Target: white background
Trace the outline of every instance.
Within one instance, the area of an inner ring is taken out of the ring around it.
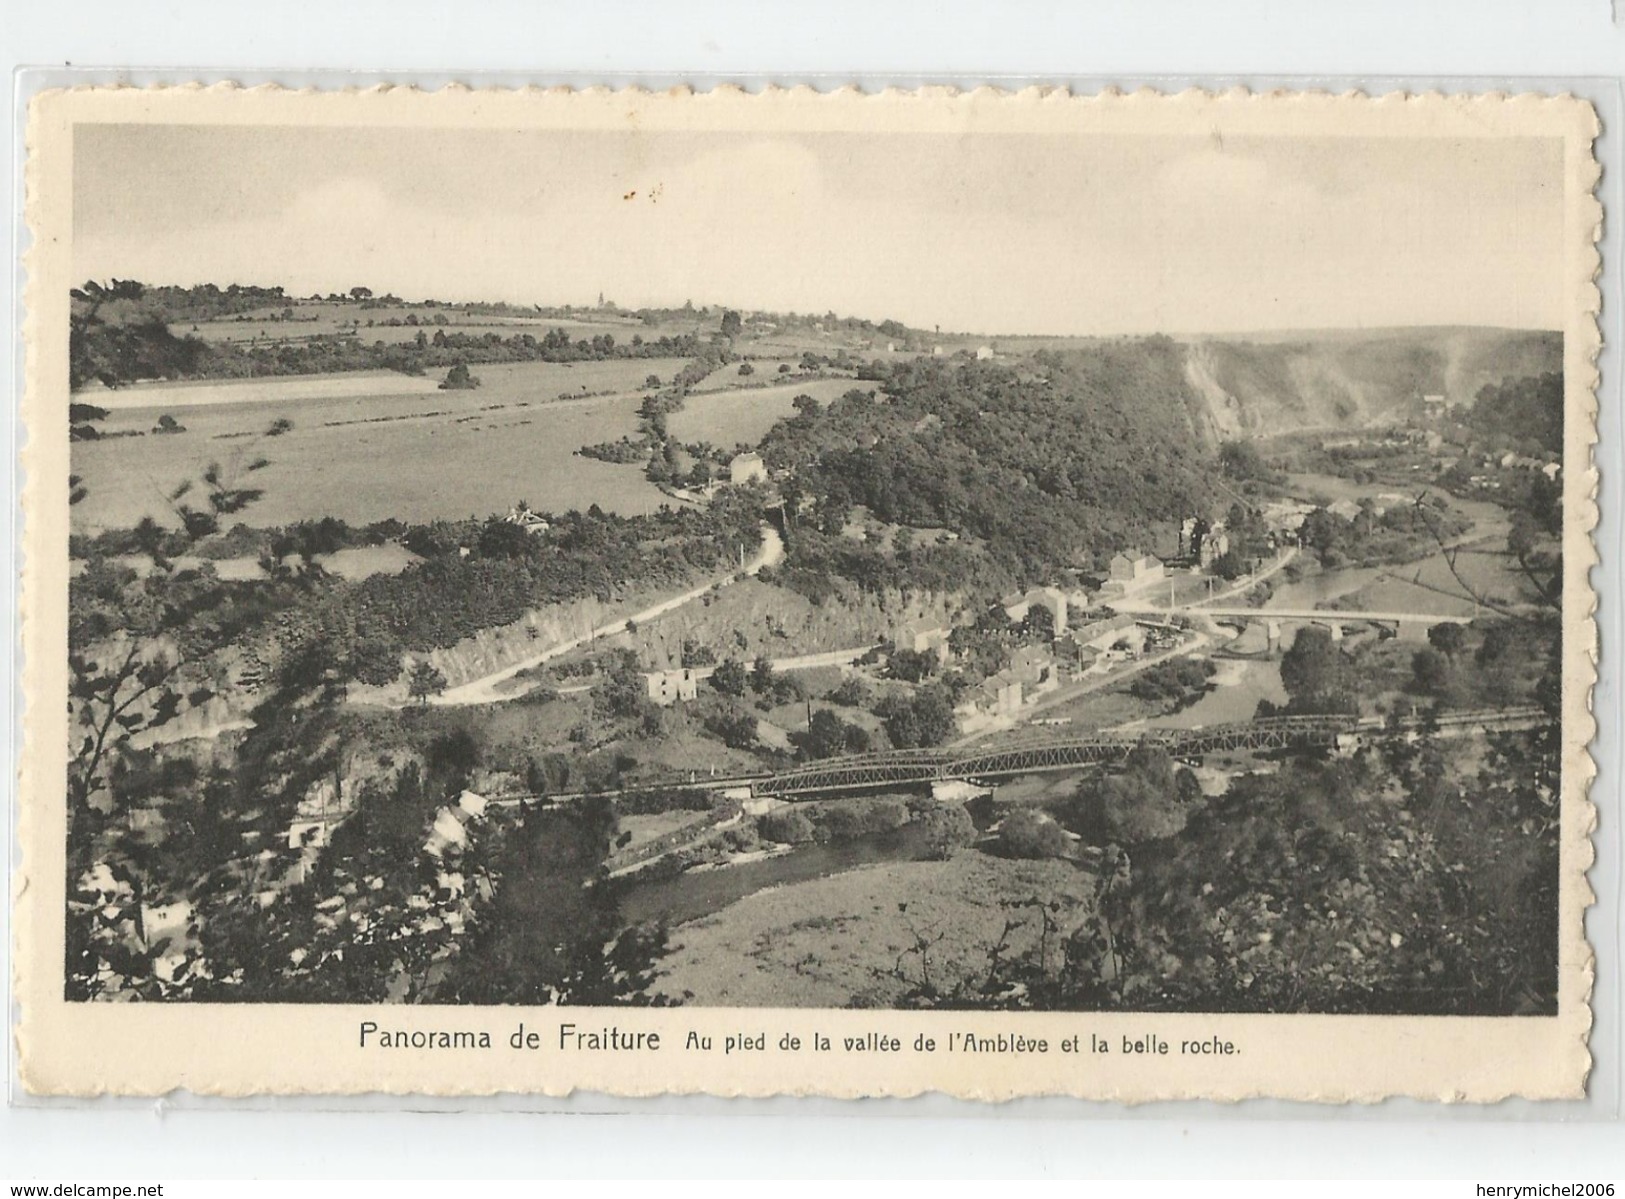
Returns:
[[[628,82],[647,72],[658,82],[899,83],[1028,80],[1181,84],[1200,74],[1245,83],[1304,82],[1386,89],[1390,78],[1463,87],[1509,78],[1590,77],[1585,90],[1610,89],[1616,113],[1625,37],[1606,0],[1128,0],[1118,3],[885,3],[881,0],[805,0],[797,4],[513,2],[383,0],[261,3],[6,0],[0,12],[0,55],[8,68],[78,67],[187,70],[205,76],[306,83],[311,71],[409,72],[415,82]],[[1604,946],[1597,1092],[1588,1106],[1458,1111],[1409,1104],[1348,1112],[1264,1105],[1159,1107],[1128,1113],[1083,1104],[1035,1103],[985,1110],[938,1100],[892,1103],[673,1101],[628,1105],[596,1097],[546,1106],[569,1115],[487,1110],[477,1116],[423,1115],[433,1104],[339,1112],[333,1103],[259,1103],[254,1110],[197,1101],[11,1106],[0,1113],[0,1178],[147,1181],[181,1177],[394,1175],[468,1177],[552,1174],[831,1173],[1356,1176],[1384,1175],[1563,1181],[1625,1176],[1625,1129],[1619,1122],[1619,833],[1609,823],[1596,880],[1611,906],[1592,923]],[[1597,701],[1605,744],[1598,796],[1606,823],[1617,818],[1619,787],[1619,382],[1617,369],[1604,382],[1603,634],[1606,657]],[[1605,150],[1614,169],[1604,188],[1611,216],[1620,212],[1618,130]],[[3,170],[8,196],[16,197],[16,111]],[[0,378],[18,379],[15,338],[0,340]],[[4,424],[7,494],[15,494],[14,429]],[[1613,367],[1621,327],[1616,303],[1603,322]],[[0,690],[0,720],[14,729],[17,706],[10,686]],[[0,277],[14,331],[16,267]],[[0,551],[15,571],[11,523],[0,527]],[[12,628],[13,595],[0,593],[0,617]],[[1608,269],[1617,270],[1618,232],[1609,228]]]

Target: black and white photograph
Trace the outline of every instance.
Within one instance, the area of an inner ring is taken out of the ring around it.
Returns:
[[[59,1000],[70,1008],[356,1007],[346,1053],[463,1049],[461,1011],[521,1012],[555,1054],[639,1051],[660,1012],[717,1018],[661,1037],[698,1054],[731,1012],[935,1013],[948,1051],[1005,1054],[1029,1016],[1495,1017],[1520,1037],[1582,1011],[1586,730],[1564,725],[1586,710],[1593,329],[1577,311],[1576,124],[1404,109],[1276,127],[1215,96],[1209,118],[1147,121],[1157,97],[1123,98],[1073,119],[1054,102],[983,96],[946,125],[857,98],[738,124],[697,98],[645,97],[652,118],[512,121],[233,118],[221,94],[222,119],[80,119],[59,175],[72,209],[39,342],[64,364],[35,402],[65,441],[62,607],[66,758],[54,804],[64,809]],[[1191,1021],[1173,1053],[1222,1057],[1256,1049]],[[726,1051],[764,1049],[777,1033],[750,1025]],[[1113,1031],[1120,1053],[1169,1053],[1137,1037]]]

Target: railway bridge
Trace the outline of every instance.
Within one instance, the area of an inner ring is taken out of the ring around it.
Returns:
[[[1364,736],[1382,736],[1391,730],[1381,719],[1334,716],[1287,716],[1193,729],[1146,729],[1133,734],[1099,733],[1082,736],[1028,736],[956,748],[881,752],[826,759],[749,780],[752,795],[784,798],[819,792],[871,789],[956,780],[993,780],[1119,761],[1140,745],[1157,745],[1179,758],[1225,751],[1333,747]],[[1442,735],[1458,736],[1487,731],[1531,727],[1547,717],[1541,708],[1529,707],[1481,710],[1441,715],[1436,722]],[[1423,721],[1415,719],[1401,723],[1402,730],[1417,731]]]
[[[1120,761],[1139,745],[1158,745],[1176,757],[1193,757],[1216,752],[1328,748],[1360,743],[1364,739],[1417,733],[1427,722],[1418,716],[1393,725],[1377,717],[1323,716],[1288,716],[1186,729],[1143,729],[1131,734],[1103,732],[1079,735],[1030,730],[991,741],[953,747],[878,752],[824,759],[772,773],[714,777],[606,791],[559,793],[550,796],[511,794],[489,797],[497,806],[510,807],[655,791],[697,790],[786,799],[832,792],[869,790],[952,781],[990,781]],[[1542,708],[1531,706],[1442,713],[1433,722],[1441,736],[1457,737],[1535,727],[1551,718]]]

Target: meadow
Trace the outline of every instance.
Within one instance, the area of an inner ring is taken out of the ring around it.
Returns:
[[[778,420],[794,414],[793,399],[805,393],[824,405],[857,386],[872,389],[876,386],[847,379],[802,380],[781,385],[746,387],[738,386],[755,380],[738,377],[736,368],[725,368],[702,381],[701,388],[721,387],[727,390],[702,390],[687,396],[684,408],[668,417],[666,426],[673,437],[685,443],[707,441],[724,448],[741,442],[755,445]]]
[[[546,317],[539,315],[485,315],[446,309],[402,306],[363,307],[347,303],[306,301],[293,305],[293,318],[284,320],[279,309],[264,309],[218,319],[174,324],[175,333],[194,335],[208,341],[246,343],[256,340],[277,343],[352,332],[364,341],[400,342],[413,339],[420,327],[432,336],[435,329],[478,335],[493,331],[503,337],[527,330],[539,336],[552,328],[564,328],[577,338],[607,333],[626,341],[635,334],[652,335],[642,322],[633,318],[612,316]],[[436,324],[437,314],[447,320],[445,325]],[[416,317],[416,325],[404,324],[408,317]]]
[[[479,389],[439,391],[439,378],[375,372],[134,386],[80,397],[109,410],[101,440],[73,443],[72,466],[89,491],[73,513],[76,533],[130,526],[144,516],[173,523],[165,497],[217,461],[230,473],[263,455],[271,464],[253,477],[266,494],[244,515],[249,524],[268,526],[332,515],[356,525],[393,517],[407,522],[489,515],[522,499],[543,512],[598,506],[627,516],[651,512],[671,500],[645,479],[640,466],[600,462],[575,454],[580,447],[638,433],[638,410],[649,374],[668,382],[685,364],[680,358],[491,364],[475,367]],[[729,446],[756,442],[805,392],[826,403],[854,385],[850,380],[810,380],[762,387],[736,373],[714,379],[720,390],[690,396],[683,411],[670,417],[671,432],[680,439]],[[269,441],[258,435],[278,418],[293,421],[292,431]],[[186,431],[160,435],[151,431],[165,413],[174,416]]]
[[[699,1007],[844,1007],[856,1001],[869,1006],[889,1006],[922,976],[919,956],[910,952],[923,937],[930,945],[933,980],[939,987],[972,986],[987,972],[990,950],[999,942],[1013,911],[1003,903],[1045,895],[1055,903],[1054,917],[1064,936],[1081,922],[1092,906],[1092,879],[1070,863],[1058,861],[1014,861],[966,849],[949,861],[891,862],[758,892],[672,931],[672,948],[660,964],[658,990]],[[1004,939],[1006,956],[1015,957],[1036,948],[1040,922],[1030,917]]]
[[[409,521],[488,515],[523,499],[542,511],[598,506],[628,515],[650,512],[668,501],[638,469],[577,457],[578,447],[635,433],[643,381],[651,372],[668,380],[684,363],[678,358],[565,363],[522,363],[479,366],[480,389],[436,391],[436,381],[389,375],[307,377],[137,388],[116,394],[120,405],[102,425],[105,439],[72,444],[72,470],[83,479],[89,496],[72,510],[76,533],[133,525],[142,515],[173,523],[165,497],[186,479],[197,479],[211,462],[219,462],[228,473],[263,455],[271,464],[252,478],[265,494],[244,516],[259,527],[331,515],[355,524],[393,518]],[[186,432],[162,435],[150,432],[164,413],[176,415]],[[257,436],[276,419],[292,420],[293,430],[270,441]],[[193,393],[208,394],[205,402],[186,402]],[[108,408],[100,394],[83,397]]]

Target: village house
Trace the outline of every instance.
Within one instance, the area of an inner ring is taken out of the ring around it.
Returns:
[[[1361,509],[1359,505],[1351,500],[1343,499],[1330,504],[1327,510],[1332,514],[1351,522],[1357,519],[1361,513]]]
[[[1041,606],[1050,613],[1052,627],[1049,634],[1054,638],[1065,632],[1067,626],[1069,598],[1066,592],[1055,586],[1039,586],[1003,597],[1000,601],[1000,606],[1008,619],[1014,622],[1026,621],[1034,605]]]
[[[1135,553],[1119,553],[1110,560],[1108,579],[1101,589],[1100,596],[1109,602],[1111,598],[1121,598],[1139,591],[1165,578],[1165,570],[1163,562],[1154,556]]]
[[[950,630],[941,623],[912,622],[903,629],[897,644],[918,653],[932,652],[937,656],[940,661],[946,661],[949,654],[949,642]]]
[[[698,680],[693,670],[686,668],[646,673],[645,678],[649,699],[658,705],[669,706],[680,701],[696,700],[698,693]]]
[[[1270,531],[1275,533],[1286,532],[1296,533],[1300,529],[1308,515],[1314,511],[1315,505],[1300,501],[1283,500],[1266,503],[1262,509],[1263,520]]]
[[[533,534],[544,532],[550,528],[549,522],[529,508],[528,504],[522,501],[511,508],[505,519],[509,523],[514,524]]]
[[[729,463],[729,480],[732,485],[742,485],[758,481],[765,481],[768,476],[764,461],[758,453],[750,451],[735,456]]]
[[[1206,537],[1202,539],[1199,552],[1199,565],[1204,568],[1211,567],[1214,562],[1225,555],[1229,549],[1229,540],[1227,532],[1222,524],[1215,524],[1210,529]]]
[[[996,357],[996,353],[991,346],[984,345],[977,348],[975,352],[975,358],[980,361],[990,360]]]
[[[1134,653],[1143,651],[1145,634],[1131,614],[1119,614],[1108,618],[1087,623],[1072,630],[1056,641],[1054,649],[1057,656],[1081,672],[1098,663],[1107,650],[1121,648]]]
[[[1004,670],[986,679],[971,692],[967,700],[958,710],[961,714],[972,716],[1010,717],[1019,714],[1023,701],[1023,683],[1011,670]]]
[[[1053,656],[1047,647],[1026,646],[1019,649],[1012,655],[1008,673],[1021,682],[1024,692],[1054,689],[1059,683],[1057,665]]]
[[[485,817],[488,800],[472,791],[464,791],[456,804],[443,807],[438,810],[423,848],[425,853],[439,860],[453,849],[462,850],[469,841],[468,826]]]
[[[1109,581],[1130,583],[1140,585],[1159,580],[1164,577],[1164,565],[1156,556],[1120,553],[1113,557],[1109,565]]]

